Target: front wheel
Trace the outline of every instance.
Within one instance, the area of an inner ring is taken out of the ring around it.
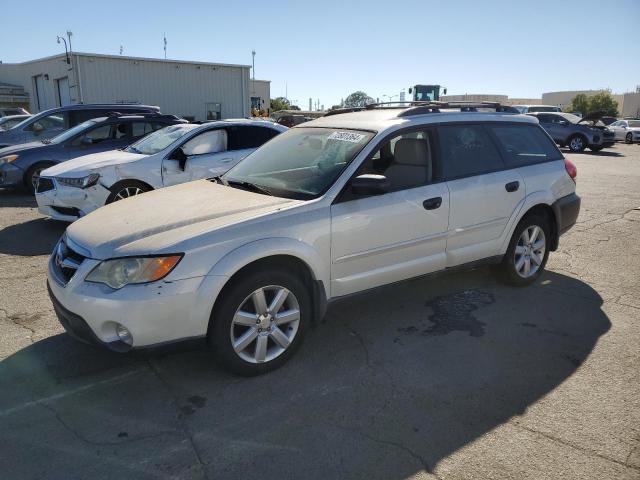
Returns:
[[[54,165],[54,163],[41,163],[34,165],[28,169],[24,177],[24,186],[30,193],[34,193],[36,189],[39,178],[42,171]]]
[[[573,135],[569,140],[568,145],[570,150],[575,153],[579,153],[584,151],[587,146],[587,143],[584,138],[580,135]]]
[[[222,293],[211,318],[208,336],[209,342],[219,362],[227,369],[239,375],[250,376],[262,374],[280,367],[292,356],[301,343],[311,318],[311,299],[308,290],[299,278],[285,271],[267,271],[253,272],[233,282]]]
[[[510,285],[517,286],[525,286],[534,282],[542,273],[547,262],[549,253],[550,229],[547,218],[542,215],[535,214],[525,216],[516,227],[506,253],[502,261],[495,269],[499,279]]]
[[[625,143],[629,144],[633,143],[633,140],[632,133],[628,133],[625,138]]]
[[[106,201],[106,204],[108,204],[131,197],[150,191],[150,187],[141,182],[133,180],[125,180],[115,184],[110,188],[111,192]]]

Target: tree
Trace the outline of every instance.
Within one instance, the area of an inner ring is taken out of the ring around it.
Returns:
[[[608,92],[601,92],[589,98],[589,105],[592,112],[603,112],[603,115],[607,116],[618,117],[618,105],[612,95]]]
[[[289,100],[284,97],[278,97],[270,100],[271,108],[272,111],[286,110],[290,109],[290,105]]]
[[[575,96],[572,100],[565,108],[565,112],[580,112],[583,116],[589,112],[589,98],[586,94],[580,93]]]
[[[603,112],[603,115],[617,117],[618,115],[617,103],[611,94],[607,91],[603,91],[591,96],[584,94],[579,94],[574,97],[570,104],[565,107],[565,111],[570,112],[579,112],[584,116],[596,112]]]
[[[374,103],[374,99],[368,96],[365,92],[361,91],[357,91],[352,93],[346,98],[343,105],[347,108],[362,107],[370,103]]]

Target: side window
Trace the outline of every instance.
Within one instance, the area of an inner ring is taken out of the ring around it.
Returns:
[[[561,154],[553,143],[538,126],[526,125],[492,125],[487,127],[492,130],[499,142],[507,153],[507,164],[511,167],[516,167],[549,161],[550,160],[557,160],[562,158]]]
[[[82,123],[86,121],[94,118],[105,117],[107,116],[108,110],[85,109],[81,110],[77,110],[73,112],[74,125]]]
[[[548,115],[537,115],[537,117],[540,123],[552,123],[552,116]]]
[[[422,130],[402,134],[392,138],[381,145],[379,149],[368,159],[362,165],[356,175],[369,174],[385,175],[389,181],[391,192],[419,187],[431,183],[436,176],[434,161],[434,144],[432,132],[428,130]]]
[[[279,132],[270,128],[258,126],[250,126],[237,125],[228,128],[229,140],[228,150],[237,150],[253,148],[258,148],[272,138],[276,136]]]
[[[183,144],[182,149],[186,156],[208,154],[222,152],[227,150],[227,133],[225,129],[214,130],[206,131],[192,138]]]
[[[30,125],[29,130],[40,131],[40,132],[54,129],[57,130],[65,130],[69,128],[69,117],[68,112],[57,112],[41,118]]]
[[[148,134],[157,129],[152,127],[158,124],[153,124],[149,122],[132,122],[132,136],[137,138]]]
[[[73,140],[72,145],[77,146],[81,144],[84,138],[90,139],[92,144],[97,144],[101,142],[112,138],[112,128],[115,126],[108,124],[110,125],[103,125],[93,129]]]
[[[447,180],[499,170],[505,167],[497,148],[482,125],[450,125],[438,127],[438,131],[441,149],[441,156],[444,175]]]

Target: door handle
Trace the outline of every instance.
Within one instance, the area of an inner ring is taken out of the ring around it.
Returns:
[[[423,203],[423,207],[427,210],[431,210],[436,209],[440,207],[442,203],[442,197],[435,197],[425,200]]]
[[[514,192],[518,190],[519,188],[519,181],[512,181],[514,182],[510,182],[505,185],[505,188],[507,192]]]

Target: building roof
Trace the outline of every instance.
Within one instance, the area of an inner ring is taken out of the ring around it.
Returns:
[[[209,62],[181,60],[159,58],[141,57],[118,55],[103,54],[80,52],[71,52],[70,55],[98,58],[105,58],[123,60],[128,60],[152,62],[170,63],[175,64],[175,63],[197,65],[230,67],[243,68],[251,68],[251,65],[236,64],[232,64]],[[40,62],[59,58],[63,59],[67,55],[64,53],[16,63],[2,63],[5,65],[21,65]]]

